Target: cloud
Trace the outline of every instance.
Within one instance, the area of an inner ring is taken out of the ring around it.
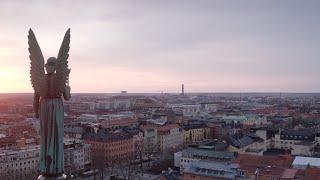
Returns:
[[[180,83],[184,82],[190,91],[320,91],[319,72],[317,68],[320,64],[318,60],[320,43],[320,26],[318,22],[320,3],[316,1],[309,1],[305,3],[300,1],[261,1],[257,2],[244,0],[238,1],[209,1],[202,1],[143,1],[94,1],[89,3],[81,0],[76,3],[69,1],[1,1],[0,6],[0,63],[2,71],[8,71],[12,68],[18,68],[23,72],[20,79],[27,79],[29,64],[27,48],[27,29],[32,27],[37,37],[45,57],[56,55],[66,29],[71,26],[71,45],[70,64],[72,68],[71,81],[74,85],[77,92],[117,92],[124,89],[136,92],[180,91]],[[32,91],[31,86],[22,86],[19,91]],[[84,72],[90,76],[83,77]],[[14,77],[12,81],[19,83]]]

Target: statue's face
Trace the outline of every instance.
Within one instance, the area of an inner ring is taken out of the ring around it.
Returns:
[[[55,72],[56,68],[56,59],[57,58],[51,57],[47,60],[47,64],[46,62],[45,66],[47,74],[51,74]]]

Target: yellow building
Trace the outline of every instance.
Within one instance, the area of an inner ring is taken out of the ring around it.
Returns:
[[[192,144],[203,140],[206,139],[211,138],[211,133],[210,128],[206,126],[207,125],[200,123],[202,124],[196,123],[198,124],[191,124],[183,125],[184,133],[184,145]]]

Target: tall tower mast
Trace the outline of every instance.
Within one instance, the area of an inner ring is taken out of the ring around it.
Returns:
[[[181,93],[184,97],[184,84],[182,84],[182,91]]]

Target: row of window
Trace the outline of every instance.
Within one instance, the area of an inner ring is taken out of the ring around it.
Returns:
[[[10,166],[13,167],[17,167],[28,164],[35,164],[33,163],[38,164],[39,160],[28,160],[30,161],[19,162],[21,163],[16,163],[6,164],[6,167],[5,165],[1,165],[0,168],[0,169],[9,168]]]
[[[306,139],[310,138],[307,136],[303,136],[299,135],[300,136],[294,135],[296,136],[290,135],[281,135],[281,138],[289,138],[294,139],[292,138],[297,139],[304,139],[302,138]]]
[[[289,143],[286,141],[282,141],[279,143],[284,144],[294,144],[294,143],[290,141]]]

